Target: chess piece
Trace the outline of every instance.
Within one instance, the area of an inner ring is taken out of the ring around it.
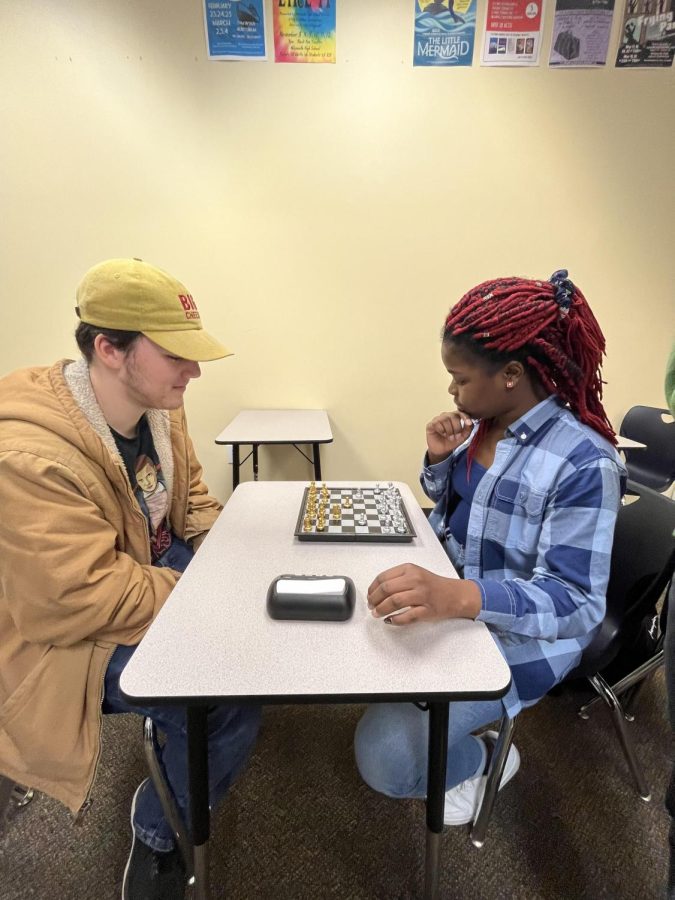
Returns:
[[[326,522],[324,518],[320,516],[317,520],[316,527],[316,531],[318,532],[322,532],[326,530]]]
[[[309,532],[312,530],[312,526],[310,517],[307,514],[304,518],[303,523],[303,531],[305,532]]]
[[[342,499],[342,504],[344,508],[348,509],[352,507],[352,500],[350,496],[349,495],[345,495]]]

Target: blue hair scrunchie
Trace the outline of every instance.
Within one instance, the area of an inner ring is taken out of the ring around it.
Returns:
[[[574,285],[568,277],[568,270],[562,269],[553,273],[549,280],[555,289],[555,301],[559,307],[561,316],[567,315],[572,303],[572,297],[574,290]]]

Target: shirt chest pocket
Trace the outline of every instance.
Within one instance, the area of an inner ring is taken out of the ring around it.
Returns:
[[[487,515],[485,537],[507,547],[515,548],[530,555],[536,553],[543,526],[543,520],[546,508],[547,493],[531,486],[511,479],[501,479],[495,487],[492,503]]]

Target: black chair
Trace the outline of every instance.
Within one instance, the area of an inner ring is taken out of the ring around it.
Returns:
[[[613,544],[606,614],[597,634],[583,653],[580,663],[567,679],[585,677],[610,710],[615,727],[640,797],[646,801],[650,800],[650,790],[638,763],[619,696],[654,672],[665,661],[662,641],[658,644],[652,657],[612,687],[605,681],[600,672],[621,654],[622,649],[634,638],[636,628],[655,606],[672,578],[675,567],[675,502],[668,497],[642,485],[629,481],[627,496],[618,514]],[[504,717],[488,772],[483,799],[471,831],[471,840],[477,846],[482,846],[509,749],[513,739],[515,720]],[[588,704],[579,711],[582,718],[587,718]]]
[[[20,809],[26,806],[33,798],[33,789],[24,787],[1,775],[0,776],[0,834],[1,836],[5,828],[7,821],[13,813],[13,809]]]
[[[151,717],[144,717],[143,724],[144,750],[152,782],[157,792],[166,819],[173,832],[177,847],[183,859],[188,880],[192,883],[194,871],[194,850],[186,823],[182,820],[159,760],[159,742],[156,727]]]
[[[668,410],[645,406],[633,406],[625,415],[619,430],[620,435],[646,444],[645,448],[633,449],[627,448],[623,450],[625,457],[630,479],[660,492],[665,491],[675,481],[675,421]]]

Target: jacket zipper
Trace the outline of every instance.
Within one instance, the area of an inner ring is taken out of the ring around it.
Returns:
[[[104,688],[105,674],[111,658],[114,652],[114,647],[110,651],[103,668],[99,687],[98,724],[98,747],[93,774],[88,786],[84,802],[74,817],[74,823],[79,826],[93,803],[91,796],[95,783],[102,753],[102,707],[104,696]],[[150,534],[148,522],[139,505],[136,497],[127,478],[125,477],[125,485],[134,513],[143,520],[149,547],[150,547]],[[186,497],[184,503],[184,522],[187,522],[188,502]],[[190,481],[189,462],[188,463],[188,485]],[[150,552],[150,561],[152,556]]]
[[[111,658],[115,650],[114,646],[109,653],[102,669],[99,685],[99,703],[97,708],[98,728],[98,744],[93,773],[88,785],[84,802],[75,815],[74,820],[75,825],[81,825],[85,816],[93,803],[91,796],[95,783],[102,753],[102,721],[103,717],[102,708],[104,696],[104,689],[105,675]],[[125,486],[126,493],[132,510],[137,517],[142,519],[149,548],[150,544],[150,539],[148,523],[131,488],[130,483],[122,464],[118,463]]]
[[[102,752],[102,717],[103,719],[102,707],[104,696],[104,689],[105,675],[111,658],[116,648],[112,648],[109,653],[103,666],[99,684],[99,695],[100,701],[97,708],[98,730],[98,748],[93,773],[89,783],[83,804],[74,816],[74,824],[81,825],[85,816],[92,804],[91,796],[97,775]]]

